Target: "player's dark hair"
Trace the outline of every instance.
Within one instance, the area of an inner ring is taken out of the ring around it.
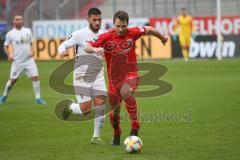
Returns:
[[[115,21],[117,18],[121,20],[122,21],[127,21],[127,24],[129,22],[129,18],[128,13],[122,10],[117,11],[114,15],[113,22],[114,24],[115,22]]]
[[[88,17],[90,17],[92,15],[100,15],[101,13],[101,11],[97,8],[93,8],[89,9],[88,13]]]
[[[23,15],[21,14],[17,14],[19,13],[15,14],[14,14],[12,18],[13,19],[17,16],[21,16],[23,19]]]
[[[186,8],[184,7],[180,9],[183,11],[186,11]]]

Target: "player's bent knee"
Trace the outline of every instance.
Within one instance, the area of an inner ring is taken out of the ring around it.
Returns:
[[[132,95],[132,90],[130,85],[128,84],[124,84],[121,89],[120,92],[120,93],[123,98],[124,99]]]
[[[101,95],[94,98],[94,105],[97,106],[104,105],[106,101],[106,96]]]
[[[11,85],[14,85],[17,81],[19,79],[10,79]]]
[[[38,81],[39,79],[39,77],[37,76],[33,77],[31,77],[32,81]]]
[[[80,104],[79,103],[82,113],[85,115],[89,114],[91,111],[91,101],[86,101],[88,102],[84,102]]]

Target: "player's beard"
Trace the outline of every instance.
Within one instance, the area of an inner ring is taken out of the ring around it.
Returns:
[[[126,31],[120,31],[122,32],[118,32],[118,36],[124,36]]]
[[[22,24],[15,24],[15,26],[17,29],[21,29],[22,28]]]
[[[91,24],[89,24],[91,30],[96,33],[98,32],[100,28],[100,24],[98,28],[96,28]]]
[[[118,35],[120,36],[124,35],[124,32],[119,32]]]

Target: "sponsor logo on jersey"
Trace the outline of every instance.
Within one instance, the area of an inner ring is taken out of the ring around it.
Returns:
[[[98,40],[99,38],[99,36],[97,36],[94,38],[93,39],[94,42]]]

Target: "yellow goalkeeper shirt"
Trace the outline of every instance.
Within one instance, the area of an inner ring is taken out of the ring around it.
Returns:
[[[177,22],[177,29],[179,29],[179,36],[190,36],[193,31],[192,18],[192,17],[188,15],[184,16],[180,15],[179,17],[178,15]]]

